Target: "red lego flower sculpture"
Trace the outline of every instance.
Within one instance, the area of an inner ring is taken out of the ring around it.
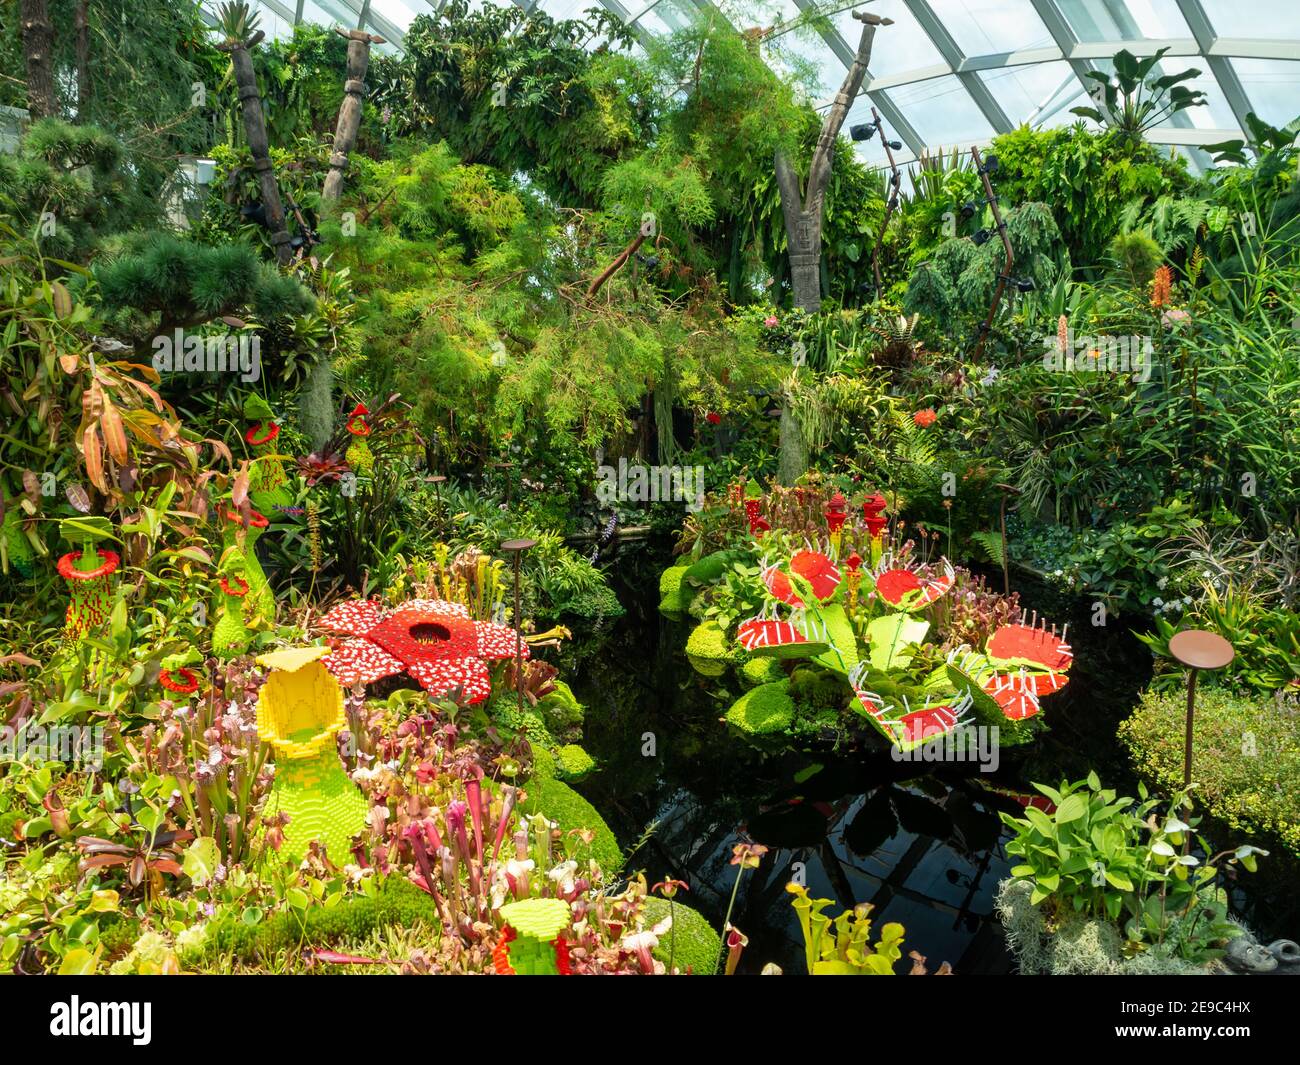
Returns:
[[[789,571],[811,583],[813,593],[819,601],[825,601],[833,595],[841,580],[840,571],[828,557],[820,552],[805,550],[792,555],[789,564]],[[789,605],[796,606],[806,605],[794,589],[786,572],[778,564],[767,567],[762,574],[762,579],[768,590],[775,598]]]
[[[876,539],[881,537],[888,521],[883,515],[887,505],[887,500],[878,492],[865,499],[862,505],[864,523],[867,527],[872,538]]]
[[[321,661],[329,671],[345,687],[405,672],[436,696],[460,689],[467,703],[480,703],[492,693],[487,660],[513,658],[516,653],[517,630],[507,626],[470,619],[463,604],[439,600],[414,600],[389,611],[373,600],[356,600],[335,605],[321,623],[335,632],[351,636]],[[527,644],[522,644],[522,658],[531,655]]]

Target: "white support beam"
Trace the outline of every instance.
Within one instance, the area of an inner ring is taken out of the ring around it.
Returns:
[[[1233,115],[1244,134],[1249,128],[1246,118],[1252,109],[1247,94],[1229,59],[1212,53],[1218,37],[1210,20],[1199,0],[1177,0],[1179,8],[1193,34],[1200,49],[1204,53],[1212,74],[1232,111]]]

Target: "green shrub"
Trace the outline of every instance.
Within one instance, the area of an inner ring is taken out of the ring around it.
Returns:
[[[660,595],[660,610],[667,614],[683,613],[690,604],[683,586],[683,577],[687,570],[688,566],[673,566],[663,571],[660,577],[659,587]]]
[[[1198,692],[1194,723],[1193,778],[1200,801],[1217,817],[1238,830],[1274,834],[1293,850],[1300,851],[1300,707],[1267,697],[1242,697],[1221,689],[1206,688]],[[1139,772],[1163,788],[1181,788],[1186,704],[1182,691],[1164,693],[1147,690],[1133,715],[1120,725],[1119,735],[1130,751]]]
[[[585,708],[575,697],[566,682],[554,680],[555,690],[538,701],[537,707],[547,727],[554,735],[561,736],[569,731],[580,728],[585,717]]]
[[[785,680],[760,685],[741,696],[732,706],[725,716],[727,723],[747,736],[764,736],[783,732],[789,728],[795,716],[795,704],[790,694],[790,682]]]
[[[672,904],[673,927],[671,931],[660,938],[659,946],[652,951],[653,956],[668,966],[670,953],[670,936],[675,937],[671,948],[674,967],[684,972],[689,969],[691,975],[714,975],[721,952],[721,937],[700,913],[676,899]],[[649,895],[644,902],[643,914],[646,927],[651,927],[669,916],[670,903],[667,899]]]

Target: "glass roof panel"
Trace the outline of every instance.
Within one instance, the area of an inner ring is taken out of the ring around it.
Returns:
[[[1252,104],[1252,109],[1261,119],[1277,127],[1284,127],[1300,116],[1300,62],[1284,62],[1275,60],[1235,59],[1230,62]]]
[[[881,29],[876,36],[869,70],[874,80],[917,69],[944,64],[942,56],[902,0],[883,0],[869,6],[872,12],[894,20],[894,24]],[[862,33],[862,23],[852,18],[850,10],[844,10],[832,15],[831,20],[850,50],[856,51]]]
[[[1058,6],[1079,41],[1091,43],[1126,40],[1191,38],[1192,34],[1175,0],[1057,0]]]
[[[1053,45],[1053,38],[1029,2],[1008,3],[1004,0],[929,0],[929,5],[966,57],[1001,53]]]
[[[949,147],[955,144],[966,144],[984,141],[993,138],[994,130],[955,74],[890,89],[890,97],[928,145]]]
[[[1216,32],[1220,37],[1284,39],[1300,40],[1300,4],[1292,0],[1200,0]]]
[[[1069,113],[1069,108],[1086,104],[1083,87],[1071,66],[1063,61],[981,71],[978,75],[1013,123],[1018,125],[1027,123],[1036,128],[1053,128],[1074,123],[1078,117]]]

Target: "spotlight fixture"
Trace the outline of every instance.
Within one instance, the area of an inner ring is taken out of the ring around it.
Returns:
[[[960,210],[960,215],[963,221],[968,221],[973,218],[979,209],[979,206],[973,199],[964,204]]]
[[[889,141],[888,143],[890,148],[895,151],[901,151],[903,147],[902,142],[894,140],[896,141]]]
[[[976,246],[982,246],[988,242],[993,236],[992,232],[986,228],[981,228],[971,237]]]
[[[850,127],[850,136],[853,141],[858,142],[867,141],[873,137],[877,128],[876,124],[874,123],[867,123],[857,124]]]
[[[1035,291],[1036,285],[1032,279],[1028,278],[1015,279],[1014,284],[1017,290],[1022,293],[1026,293]]]
[[[996,172],[999,168],[1000,164],[996,155],[991,153],[984,156],[984,163],[980,171],[981,173],[988,174]]]

